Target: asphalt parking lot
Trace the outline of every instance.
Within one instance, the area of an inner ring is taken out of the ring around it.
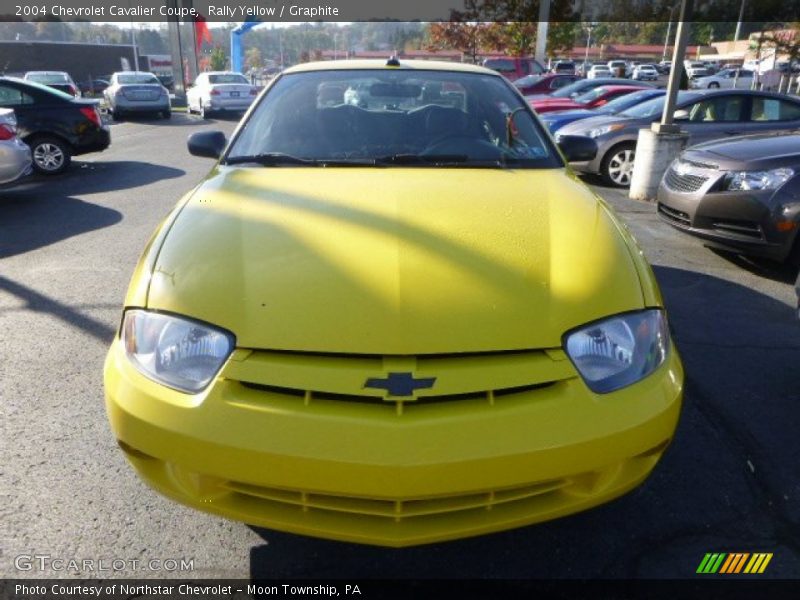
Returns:
[[[19,556],[43,555],[63,559],[164,561],[192,559],[192,572],[121,569],[99,575],[129,577],[506,578],[691,577],[706,552],[774,552],[766,577],[800,578],[800,326],[793,311],[796,269],[719,254],[659,221],[652,205],[629,201],[624,192],[600,187],[595,180],[586,180],[621,214],[652,264],[666,301],[675,338],[687,373],[684,409],[674,442],[646,484],[608,505],[556,521],[484,537],[403,550],[390,550],[313,539],[255,528],[195,512],[164,499],[141,483],[118,450],[107,423],[103,404],[102,369],[105,353],[117,327],[125,291],[136,260],[159,221],[205,175],[213,162],[190,156],[184,147],[187,134],[206,129],[234,130],[235,120],[209,121],[177,114],[171,120],[129,121],[112,124],[112,147],[105,152],[76,158],[72,170],[56,179],[34,179],[13,190],[0,191],[0,414],[3,425],[2,520],[4,527],[0,569],[1,577],[94,576],[99,573],[20,569]]]

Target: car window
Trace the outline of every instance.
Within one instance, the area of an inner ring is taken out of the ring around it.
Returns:
[[[774,98],[756,97],[752,98],[750,119],[753,121],[778,121],[795,120],[800,119],[800,105],[786,101]]]
[[[46,84],[58,84],[69,83],[71,80],[65,73],[33,73],[26,76],[26,79],[36,82]]]
[[[129,74],[117,74],[117,82],[124,85],[129,84],[160,84],[159,80],[154,75],[147,73],[133,73]]]
[[[31,104],[35,101],[31,96],[16,88],[9,86],[0,84],[0,106],[5,107]]]
[[[487,59],[484,64],[485,67],[502,73],[512,73],[516,72],[516,67],[514,61],[506,59]]]
[[[608,93],[608,88],[605,86],[599,86],[573,98],[578,103],[583,104],[587,104]]]
[[[234,73],[228,74],[209,74],[208,77],[210,83],[213,84],[239,84],[237,83],[249,84],[248,80],[242,75]]]
[[[742,107],[744,103],[744,97],[740,96],[719,96],[699,101],[687,108],[690,122],[732,122],[741,120]]]
[[[425,167],[424,157],[442,156],[459,166],[498,166],[498,162],[512,161],[521,168],[551,168],[562,164],[529,107],[506,80],[490,75],[441,71],[395,71],[355,70],[302,72],[285,75],[276,82],[243,125],[225,160],[242,160],[252,156],[282,154],[318,163],[330,161],[385,165],[388,158],[397,157]]]

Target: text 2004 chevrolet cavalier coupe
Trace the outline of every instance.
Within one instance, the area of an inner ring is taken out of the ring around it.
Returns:
[[[219,131],[194,134],[189,150],[221,159],[205,180],[181,200],[148,243],[128,290],[120,330],[104,367],[107,410],[119,444],[142,478],[163,494],[196,508],[265,527],[355,542],[401,546],[482,534],[554,518],[601,504],[637,486],[648,476],[674,435],[681,403],[683,374],[653,274],[631,236],[606,205],[572,175],[557,147],[515,88],[495,72],[473,66],[392,60],[302,65],[285,71],[258,99],[229,142]],[[566,157],[585,161],[596,151],[591,140],[566,136],[559,141]],[[358,90],[358,107],[345,101],[349,90]]]

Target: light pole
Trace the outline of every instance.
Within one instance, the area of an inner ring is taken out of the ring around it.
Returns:
[[[583,67],[584,76],[586,75],[587,69],[589,49],[591,42],[592,31],[596,27],[596,23],[589,22],[584,27],[587,32],[587,42],[585,50],[584,62]]]
[[[667,33],[666,34],[663,52],[662,55],[662,62],[666,61],[668,47],[671,31],[673,14],[675,9],[678,5],[676,4],[671,8],[669,17]]]

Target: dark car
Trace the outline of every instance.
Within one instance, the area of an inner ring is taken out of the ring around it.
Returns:
[[[551,69],[553,73],[558,73],[569,74],[571,75],[576,73],[576,64],[572,61],[567,61],[561,60],[554,63]]]
[[[79,88],[75,83],[67,72],[59,71],[29,71],[23,76],[25,81],[37,83],[47,86],[65,93],[71,96],[80,96]]]
[[[528,101],[534,101],[545,98],[558,98],[573,99],[597,87],[604,85],[616,85],[620,86],[629,85],[639,87],[650,87],[654,88],[658,87],[650,83],[614,78],[597,78],[595,79],[579,79],[571,84],[549,93],[526,95]]]
[[[800,257],[800,239],[797,234],[800,227],[800,134],[796,131],[782,134],[772,133],[731,138],[699,145],[685,151],[674,161],[662,180],[658,193],[658,212],[661,218],[677,228],[700,237],[716,248],[796,263]],[[800,108],[787,104],[787,110],[797,110],[800,116]]]
[[[580,80],[580,77],[572,74],[558,74],[552,73],[550,74],[528,75],[513,82],[513,84],[523,95],[528,96],[534,94],[546,94],[551,93]]]
[[[93,79],[80,82],[77,85],[82,95],[86,97],[92,97],[101,95],[104,90],[109,86],[109,81],[104,79]]]
[[[43,85],[14,78],[0,77],[0,107],[14,109],[17,120],[18,136],[31,147],[34,169],[40,173],[53,174],[62,172],[69,166],[72,156],[103,150],[110,145],[110,133],[108,127],[103,124],[97,102],[92,100],[82,100]]]

